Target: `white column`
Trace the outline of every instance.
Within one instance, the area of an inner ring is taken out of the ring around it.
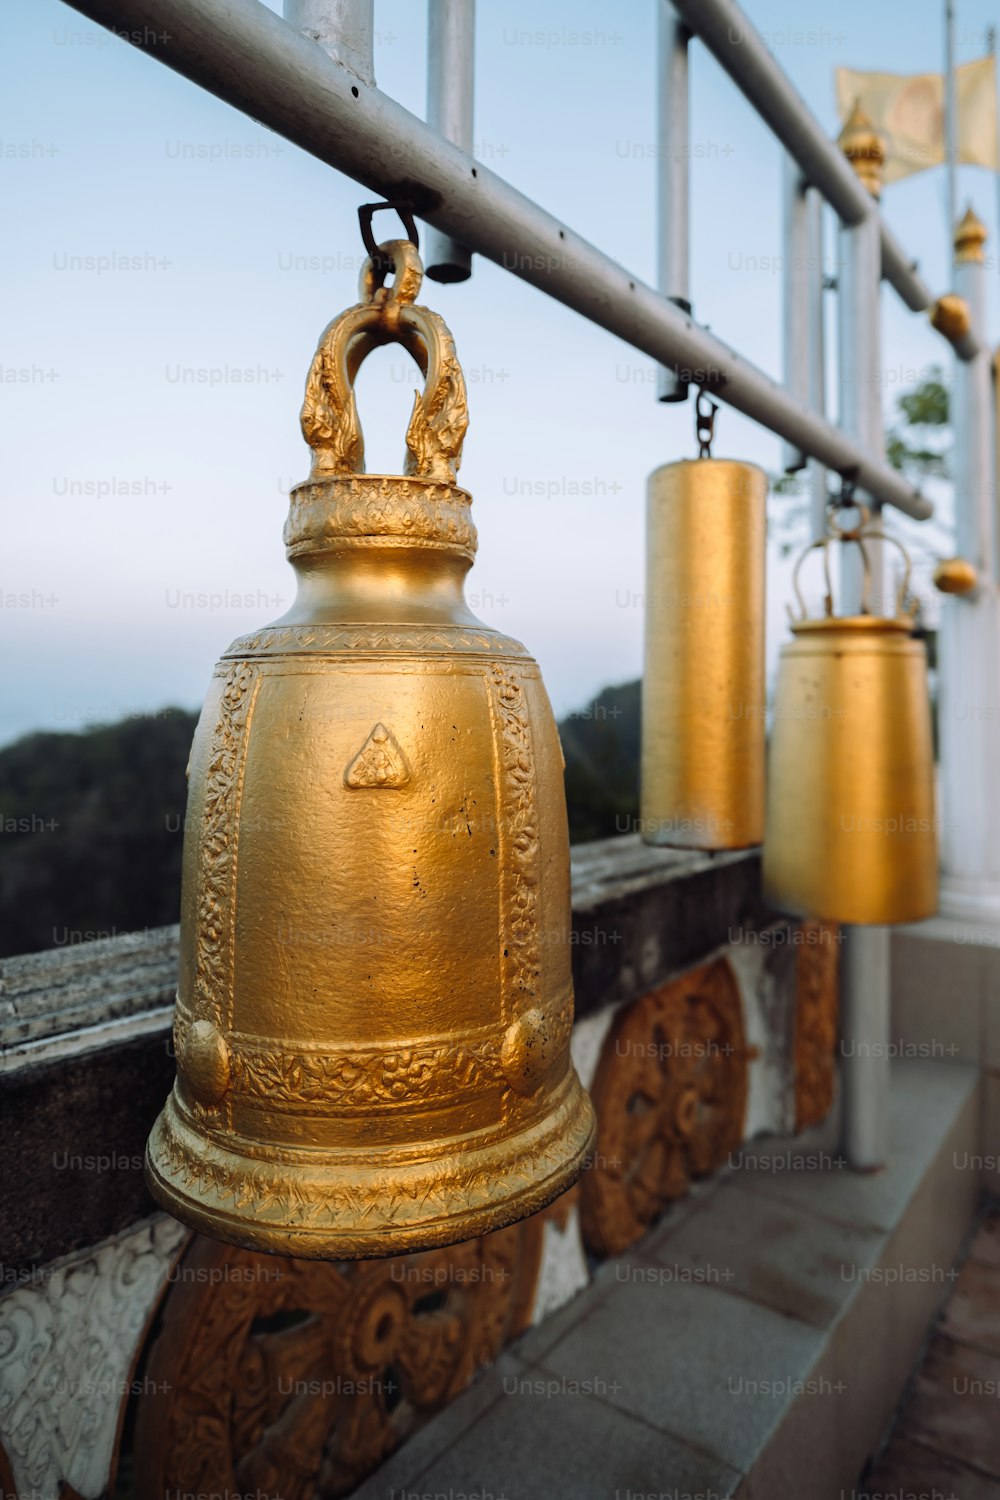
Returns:
[[[890,1031],[889,934],[885,927],[845,927],[841,949],[841,1035],[850,1045],[843,1050],[841,1077],[843,1094],[842,1149],[849,1164],[857,1170],[875,1170],[888,1160],[888,1044]],[[884,449],[880,323],[880,242],[876,219],[870,218],[855,226],[840,226],[838,244],[838,318],[840,423],[868,456],[881,457]],[[861,572],[857,548],[844,547],[841,570],[841,610],[848,614],[860,606]],[[872,610],[882,609],[882,547],[869,547],[873,570]]]
[[[688,313],[691,309],[689,279],[689,141],[688,30],[678,18],[670,0],[659,0],[657,41],[658,55],[658,133],[657,168],[658,290]],[[686,401],[689,387],[669,367],[660,366],[657,373],[657,399],[666,402]]]
[[[810,388],[811,338],[813,331],[810,313],[809,244],[809,222],[807,204],[807,187],[796,162],[788,153],[783,152],[783,295],[782,318],[783,346],[783,383],[790,394],[813,405]],[[798,447],[785,441],[782,445],[781,463],[786,474],[806,468],[808,458]]]
[[[997,557],[997,498],[994,445],[994,414],[989,354],[983,349],[969,362],[955,361],[951,398],[956,554],[975,566],[980,582],[975,594],[943,598],[938,645],[938,695],[941,813],[942,913],[967,920],[1000,921],[1000,599]],[[986,335],[986,269],[983,256],[985,230],[970,212],[956,231],[955,289],[969,305],[972,330],[983,346]]]
[[[429,0],[428,25],[427,122],[444,138],[469,153],[473,152],[474,136],[475,0]],[[428,226],[425,232],[424,263],[428,276],[440,282],[466,281],[471,275],[471,251],[444,231]]]

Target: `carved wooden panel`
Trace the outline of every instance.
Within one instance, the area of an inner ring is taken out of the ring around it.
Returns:
[[[543,1215],[487,1236],[448,1248],[374,1262],[333,1264],[256,1254],[195,1237],[165,1301],[161,1325],[148,1353],[135,1417],[135,1495],[160,1500],[167,1494],[267,1494],[287,1500],[330,1500],[348,1493],[411,1433],[463,1389],[477,1370],[529,1323],[542,1252]]]
[[[599,1122],[594,1161],[581,1184],[581,1228],[587,1248],[602,1255],[619,1254],[640,1237],[669,1201],[686,1193],[692,1179],[712,1172],[741,1141],[747,1094],[747,1056],[738,983],[728,962],[722,958],[655,989],[618,1012],[604,1044],[591,1090]]]
[[[17,1500],[17,1489],[12,1467],[2,1444],[0,1444],[0,1500]]]
[[[130,1391],[133,1356],[187,1233],[178,1223],[164,1218],[146,1223],[31,1276],[0,1297],[0,1439],[11,1479],[0,1464],[0,1475],[21,1500],[68,1500],[78,1494],[92,1499],[103,1494],[114,1465],[120,1418]]]
[[[808,921],[802,924],[796,956],[795,1057],[795,1127],[798,1132],[821,1121],[833,1106],[839,1014],[839,955],[840,929],[836,924]]]

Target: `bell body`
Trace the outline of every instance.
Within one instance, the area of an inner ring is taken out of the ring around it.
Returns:
[[[736,849],[761,843],[764,815],[766,701],[764,649],[766,475],[755,465],[705,458],[662,466],[649,477],[647,503],[647,555],[641,753],[641,828],[646,843],[706,849]]]
[[[937,907],[938,865],[932,736],[924,643],[911,637],[908,621],[873,615],[803,621],[793,626],[794,639],[782,648],[771,732],[763,871],[764,897],[775,907],[799,915],[861,925],[917,921],[933,914]]]
[[[181,971],[175,1028],[178,1081],[149,1139],[146,1176],[157,1199],[181,1220],[212,1236],[257,1250],[334,1259],[388,1255],[477,1236],[540,1208],[576,1180],[593,1134],[593,1110],[569,1059],[573,1006],[570,960],[569,850],[559,737],[537,666],[520,644],[477,621],[464,604],[463,581],[476,549],[468,495],[447,478],[326,473],[317,461],[311,480],[293,490],[285,540],[299,583],[297,602],[282,620],[232,644],[217,667],[193,745],[183,874]]]

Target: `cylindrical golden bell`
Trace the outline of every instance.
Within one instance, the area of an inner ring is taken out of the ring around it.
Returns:
[[[782,648],[771,733],[763,869],[764,895],[772,905],[795,914],[852,924],[887,924],[920,920],[937,910],[938,873],[932,738],[924,643],[912,637],[908,619],[863,615],[800,621],[793,625],[794,639]]]
[[[326,329],[310,372],[301,422],[314,456],[311,478],[292,492],[285,541],[298,578],[298,598],[284,619],[232,644],[217,668],[192,749],[182,908],[182,959],[175,1027],[178,1080],[149,1140],[146,1175],[155,1197],[178,1218],[209,1235],[258,1250],[334,1259],[388,1255],[477,1236],[540,1208],[576,1179],[593,1134],[593,1111],[569,1058],[572,1017],[568,835],[558,734],[537,666],[519,643],[480,623],[465,606],[462,586],[477,547],[468,494],[454,483],[467,421],[464,383],[449,333],[437,315],[413,304],[421,267],[407,241],[381,247],[397,268],[391,289],[366,265],[362,301]],[[367,351],[393,339],[408,347],[428,377],[408,430],[405,476],[366,475],[352,385]]]
[[[758,467],[736,461],[701,458],[667,465],[655,470],[648,480],[644,666],[642,699],[641,830],[646,843],[708,849],[734,849],[759,844],[764,828],[765,677],[764,654],[765,551],[767,477]]]

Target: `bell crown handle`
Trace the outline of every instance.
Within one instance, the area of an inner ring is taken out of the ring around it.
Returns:
[[[799,583],[802,566],[811,553],[818,550],[822,552],[825,588],[824,613],[826,618],[834,618],[833,590],[829,562],[830,545],[834,541],[858,546],[862,561],[862,582],[860,615],[871,615],[872,572],[868,541],[888,542],[897,548],[903,559],[903,573],[896,590],[895,618],[912,621],[915,616],[915,607],[906,608],[912,569],[910,556],[899,539],[887,533],[878,525],[872,523],[870,508],[854,503],[860,519],[853,525],[839,524],[831,512],[827,517],[827,535],[809,544],[799,556],[793,569],[792,586],[798,607],[798,614],[789,605],[789,614],[793,623],[801,623],[811,618]]]
[[[303,435],[312,452],[311,481],[365,474],[364,443],[353,386],[362,362],[374,348],[397,342],[411,354],[425,378],[423,391],[417,391],[406,435],[405,476],[454,486],[468,423],[466,386],[451,334],[440,315],[414,302],[422,283],[423,268],[415,245],[407,240],[392,240],[377,246],[377,255],[368,257],[360,274],[360,302],[335,317],[323,332],[308,374],[300,420]],[[385,284],[390,268],[394,279]]]

